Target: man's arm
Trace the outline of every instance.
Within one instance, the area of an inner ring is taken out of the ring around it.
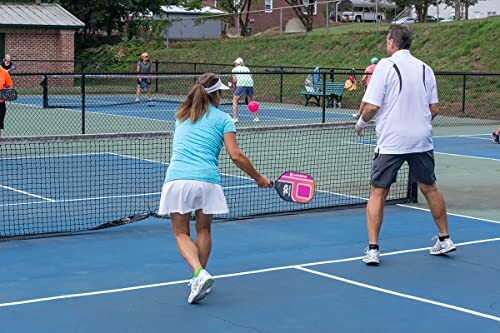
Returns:
[[[363,136],[362,131],[364,127],[366,127],[367,123],[372,120],[378,111],[380,107],[369,103],[366,103],[363,109],[360,117],[357,123],[354,128],[355,128],[356,133],[361,136]]]
[[[432,116],[432,120],[438,115],[439,111],[439,104],[437,103],[433,104],[430,104],[429,106],[431,113]]]

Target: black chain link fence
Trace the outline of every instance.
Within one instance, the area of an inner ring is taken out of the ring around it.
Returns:
[[[138,77],[136,73],[13,73],[14,85],[18,92],[18,100],[8,103],[3,136],[52,135],[90,133],[115,133],[171,130],[174,124],[176,111],[200,73],[211,71],[220,73],[222,81],[227,84],[232,80],[226,65],[225,71],[217,71],[217,65],[197,64],[197,72],[156,72],[148,77],[149,92],[140,90],[137,96]],[[238,111],[238,127],[249,127],[317,123],[336,123],[354,122],[353,114],[357,112],[363,95],[361,80],[363,72],[359,71],[335,69],[321,69],[320,73],[280,67],[270,68],[259,71],[251,66],[255,93],[254,98],[260,105],[257,115],[260,121],[255,123],[253,115],[247,108],[248,99],[241,98],[236,106]],[[434,120],[434,126],[453,126],[500,125],[500,73],[458,73],[436,72],[440,105],[440,116]],[[223,92],[223,99],[220,108],[233,116],[233,95],[231,91]],[[316,82],[313,87],[306,89],[305,80],[310,74]],[[352,82],[346,82],[350,76],[356,81],[357,89],[347,89]]]

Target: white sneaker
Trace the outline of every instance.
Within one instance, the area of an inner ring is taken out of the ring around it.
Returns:
[[[233,122],[236,123],[238,123],[238,118],[233,118]]]
[[[258,122],[261,120],[257,117],[256,116],[253,120],[253,122]]]
[[[365,264],[370,265],[378,265],[380,262],[380,251],[375,249],[369,249],[368,247],[364,249],[364,251],[365,255],[362,260]]]
[[[211,288],[208,288],[205,292],[206,296],[207,295],[211,293]]]
[[[352,117],[355,119],[353,120],[358,120],[360,117],[361,116],[357,113],[353,114],[352,113]]]
[[[140,100],[141,99],[137,98],[136,97],[135,102],[139,103],[137,102],[140,102]]]
[[[197,302],[205,298],[206,294],[206,290],[210,288],[213,285],[214,281],[212,277],[206,270],[202,270],[199,274],[197,278],[193,278],[190,282],[191,290],[190,294],[188,298],[188,303],[192,304]]]
[[[432,239],[437,239],[437,240],[434,246],[430,249],[429,253],[432,255],[437,255],[444,254],[455,251],[457,249],[456,248],[451,238],[448,238],[441,242],[437,236]]]

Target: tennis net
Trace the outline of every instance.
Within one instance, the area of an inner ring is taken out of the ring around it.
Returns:
[[[13,137],[0,140],[0,238],[67,233],[104,228],[140,220],[156,215],[161,190],[171,153],[172,133],[144,133],[37,137]],[[311,125],[245,129],[238,130],[237,138],[241,148],[249,157],[259,171],[274,180],[285,171],[307,172],[315,179],[316,191],[312,201],[304,205],[282,201],[273,189],[261,189],[230,161],[225,151],[221,152],[219,163],[222,175],[222,183],[231,213],[217,216],[216,219],[237,219],[269,214],[281,214],[321,208],[340,207],[364,204],[369,194],[369,179],[375,141],[374,127],[366,127],[364,137],[358,137],[351,125],[319,124]],[[408,168],[404,167],[399,174],[397,183],[393,186],[389,199],[394,202],[406,202],[410,198]]]
[[[175,109],[185,98],[186,94],[192,87],[200,75],[186,74],[156,75],[142,76],[140,81],[137,73],[132,74],[46,74],[41,83],[43,87],[43,107],[48,108],[88,109],[106,107],[133,105],[144,103],[151,105],[155,103],[171,103]],[[136,93],[137,86],[144,80],[148,83],[149,94],[142,88],[138,101]],[[231,75],[220,75],[221,80],[227,84],[231,81]],[[227,105],[232,103],[231,98],[225,98],[221,104]]]

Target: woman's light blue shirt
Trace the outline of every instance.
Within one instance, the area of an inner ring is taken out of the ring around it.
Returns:
[[[210,105],[208,112],[196,122],[192,123],[189,119],[182,122],[176,121],[173,138],[173,150],[171,160],[166,175],[165,182],[177,180],[197,180],[212,183],[221,184],[221,179],[220,172],[218,168],[218,159],[223,143],[223,137],[225,133],[232,132],[236,132],[236,127],[230,116],[212,105]]]

